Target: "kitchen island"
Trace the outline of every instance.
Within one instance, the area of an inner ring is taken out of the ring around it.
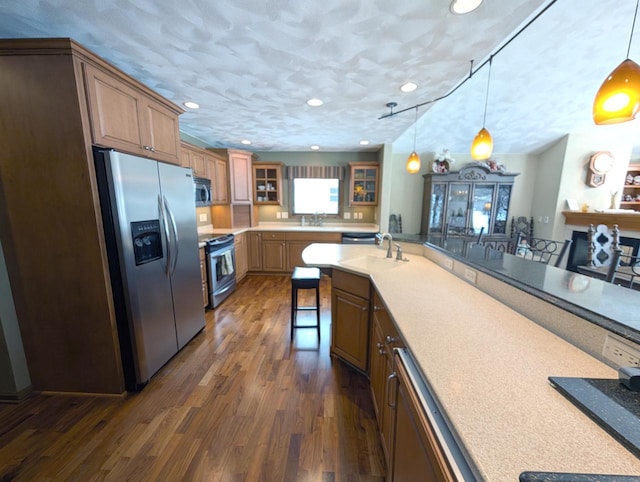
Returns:
[[[302,253],[306,264],[368,276],[384,302],[424,380],[440,406],[451,430],[480,478],[493,481],[516,481],[523,471],[640,475],[640,460],[591,420],[548,383],[548,376],[603,378],[617,378],[615,370],[420,254],[405,254],[409,262],[384,259],[384,251],[376,247],[328,244],[313,244]]]

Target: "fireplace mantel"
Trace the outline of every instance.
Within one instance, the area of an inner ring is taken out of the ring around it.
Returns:
[[[604,224],[610,227],[616,223],[621,231],[640,231],[640,212],[636,213],[611,213],[605,212],[603,213],[595,212],[563,211],[562,213],[565,217],[565,225],[584,226]]]

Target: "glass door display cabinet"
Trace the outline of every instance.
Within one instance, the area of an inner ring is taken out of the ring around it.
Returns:
[[[507,222],[509,218],[508,214],[514,179],[519,174],[491,170],[487,165],[480,163],[472,163],[462,167],[459,171],[444,173],[429,173],[425,175],[421,229],[422,235],[455,235],[470,236],[477,235],[481,232],[486,235],[508,236]]]
[[[362,205],[378,205],[378,186],[379,164],[357,163],[350,163],[350,195],[349,206]]]

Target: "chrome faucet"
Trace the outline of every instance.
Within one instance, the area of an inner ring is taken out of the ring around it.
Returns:
[[[318,226],[322,226],[323,224],[323,216],[325,216],[325,212],[323,211],[316,211],[313,216],[313,225]]]
[[[392,235],[389,233],[383,233],[381,237],[381,244],[383,244],[385,239],[388,239],[389,243],[388,242],[388,247],[386,255],[387,258],[392,258]]]

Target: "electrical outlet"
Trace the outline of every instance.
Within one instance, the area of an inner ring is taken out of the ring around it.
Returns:
[[[450,258],[446,258],[444,261],[444,266],[449,270],[453,270],[453,260]]]
[[[281,212],[276,212],[276,217],[277,219],[281,219]]]
[[[281,214],[281,218],[284,219],[288,219],[288,212],[282,212]]]
[[[543,221],[544,224],[548,224],[549,222],[549,216],[544,216]]]
[[[199,216],[199,221],[202,222],[206,222],[207,220],[207,213],[200,213]]]
[[[609,360],[615,363],[619,366],[640,366],[640,349],[635,347],[619,338],[607,334],[605,340],[603,351],[603,355]]]
[[[476,282],[477,275],[476,271],[468,268],[465,268],[464,276],[466,280],[473,284],[477,283]]]
[[[360,212],[358,214],[358,219],[363,219],[363,214],[364,213]]]
[[[347,219],[351,219],[351,213],[349,212],[344,212],[344,216],[343,214],[344,219],[349,220]]]

